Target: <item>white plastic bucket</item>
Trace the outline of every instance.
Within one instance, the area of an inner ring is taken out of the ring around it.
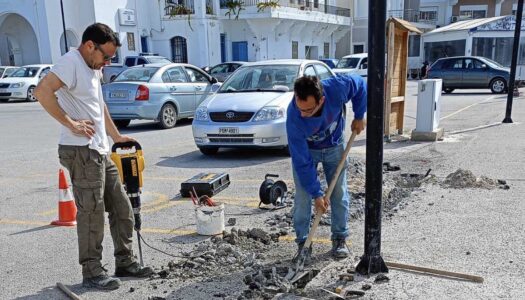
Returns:
[[[197,229],[197,233],[200,235],[215,235],[222,234],[225,228],[224,204],[216,201],[216,206],[200,206],[195,208]]]

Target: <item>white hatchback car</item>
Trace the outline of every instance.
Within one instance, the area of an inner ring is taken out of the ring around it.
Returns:
[[[322,62],[314,60],[291,60],[271,60],[245,64],[233,73],[224,83],[216,93],[210,96],[197,108],[192,126],[194,141],[202,153],[206,155],[213,155],[221,148],[259,147],[264,148],[282,148],[287,149],[286,118],[286,110],[293,97],[293,88],[296,78],[306,75],[315,76],[323,79],[335,76],[328,66]]]
[[[8,77],[0,79],[0,101],[5,102],[11,99],[25,99],[28,101],[33,102],[37,100],[34,95],[34,90],[38,83],[51,69],[52,65],[46,64],[36,64],[34,65],[28,65],[21,67],[18,69]]]

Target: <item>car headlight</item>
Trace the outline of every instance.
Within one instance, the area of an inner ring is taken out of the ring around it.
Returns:
[[[254,119],[254,121],[266,121],[279,119],[284,117],[284,109],[280,107],[263,107],[262,109],[258,111]]]
[[[25,84],[25,82],[17,82],[19,83],[14,83],[10,84],[9,88],[10,87],[11,88],[19,88],[24,86]]]
[[[199,106],[201,107],[198,107],[195,113],[195,120],[201,121],[205,121],[209,120],[208,114],[207,107],[203,106]]]

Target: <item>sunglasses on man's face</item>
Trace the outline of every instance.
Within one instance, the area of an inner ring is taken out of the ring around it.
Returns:
[[[110,61],[116,56],[113,56],[107,55],[105,51],[101,48],[99,44],[95,43],[94,42],[95,49],[99,50],[103,55],[104,62],[105,61]]]

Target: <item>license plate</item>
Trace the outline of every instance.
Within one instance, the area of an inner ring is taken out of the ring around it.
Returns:
[[[4,93],[7,92],[7,89],[0,89],[0,93]]]
[[[233,127],[228,127],[224,128],[219,128],[219,133],[222,134],[235,134],[239,133],[239,128]]]
[[[127,96],[127,92],[125,91],[113,91],[115,92],[110,92],[110,97],[113,98],[126,98]]]

